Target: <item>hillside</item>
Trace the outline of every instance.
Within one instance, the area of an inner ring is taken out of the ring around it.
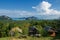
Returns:
[[[1,17],[0,15],[0,20],[11,20],[13,19],[7,16],[3,15]]]

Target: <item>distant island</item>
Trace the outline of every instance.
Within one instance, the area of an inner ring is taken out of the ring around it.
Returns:
[[[40,18],[34,16],[28,17],[24,17],[16,18],[12,18],[8,16],[4,15],[2,15],[1,17],[0,15],[0,20],[60,20],[60,16],[58,19],[44,19],[40,17]]]
[[[3,15],[1,17],[0,15],[0,20],[11,20],[13,19],[7,16]]]
[[[11,18],[14,20],[38,20],[37,17],[32,16],[31,17],[27,17],[15,18]]]

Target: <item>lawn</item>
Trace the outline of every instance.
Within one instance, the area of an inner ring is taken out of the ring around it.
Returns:
[[[24,38],[18,39],[20,38],[14,38],[6,37],[4,38],[0,38],[0,40],[14,40],[12,39],[17,40],[51,40],[53,38],[49,37],[39,37],[41,38],[34,37],[30,37]]]
[[[9,40],[9,38],[7,37],[3,38],[0,38],[0,40]]]

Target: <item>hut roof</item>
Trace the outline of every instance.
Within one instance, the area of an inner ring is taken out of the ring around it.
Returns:
[[[51,29],[53,27],[47,26],[43,29],[45,29],[47,31]]]

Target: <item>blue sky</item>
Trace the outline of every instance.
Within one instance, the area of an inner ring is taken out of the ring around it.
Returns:
[[[30,7],[35,6],[42,2],[42,1],[44,1],[44,0],[0,0],[0,9],[9,9],[10,10],[11,9],[11,10],[15,10],[16,9],[16,10],[27,10],[27,11],[32,11],[33,9]],[[50,2],[51,4],[53,4],[53,7],[51,7],[58,10],[60,10],[60,0],[47,0],[48,2]],[[46,1],[46,0],[45,0]]]
[[[42,0],[0,0],[0,9],[7,9],[11,10],[9,9],[14,10],[23,10],[32,11],[32,9],[33,11],[32,6],[38,5],[41,1]]]
[[[0,15],[6,15],[12,17],[24,17],[35,16],[41,18],[43,17],[44,19],[52,19],[50,18],[54,19],[55,17],[55,19],[59,17],[60,15],[60,0],[0,0]],[[44,16],[45,16],[46,17],[44,17]]]

